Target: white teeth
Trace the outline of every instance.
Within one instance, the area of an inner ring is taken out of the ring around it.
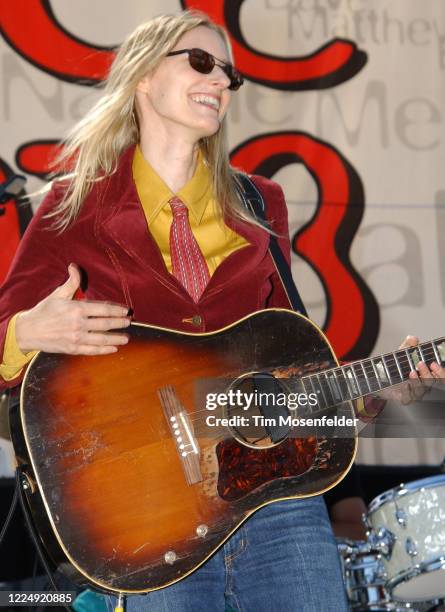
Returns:
[[[219,100],[210,96],[204,95],[194,95],[190,97],[196,102],[210,105],[217,110],[219,109],[220,103],[219,105]]]

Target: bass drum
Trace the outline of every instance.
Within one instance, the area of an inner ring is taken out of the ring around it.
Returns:
[[[371,502],[366,519],[369,541],[372,548],[380,552],[386,578],[385,584],[393,600],[405,602],[431,601],[445,596],[445,474],[403,484],[380,495]]]

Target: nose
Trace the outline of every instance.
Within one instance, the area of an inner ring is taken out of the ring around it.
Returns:
[[[231,81],[221,66],[215,65],[212,71],[209,75],[211,79],[213,84],[221,88],[221,89],[225,89],[229,87]]]

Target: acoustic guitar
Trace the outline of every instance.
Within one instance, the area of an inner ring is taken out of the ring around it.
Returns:
[[[190,334],[134,323],[127,330],[131,341],[112,355],[93,357],[38,353],[30,364],[22,386],[20,411],[12,421],[12,437],[18,460],[28,478],[27,501],[42,539],[57,566],[70,577],[98,589],[126,593],[147,592],[181,580],[196,569],[257,509],[274,501],[315,495],[330,489],[345,476],[356,453],[355,400],[405,380],[418,359],[445,361],[445,339],[340,367],[330,345],[320,329],[304,316],[281,308],[256,312],[221,330],[212,333]]]

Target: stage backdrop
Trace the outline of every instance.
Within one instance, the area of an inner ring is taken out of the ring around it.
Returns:
[[[195,7],[207,12],[230,32],[236,63],[247,79],[243,88],[233,96],[229,133],[233,165],[271,177],[282,185],[287,196],[293,251],[293,274],[312,318],[324,328],[339,357],[346,360],[395,349],[407,332],[428,340],[444,334],[445,274],[445,109],[445,3],[441,0],[162,0],[111,0],[0,0],[3,39],[0,43],[1,97],[0,179],[17,170],[28,177],[27,192],[42,185],[57,142],[100,95],[100,84],[113,57],[113,49],[137,24],[157,14]],[[360,461],[383,463],[433,463],[444,454],[443,440],[366,441],[361,446]],[[9,202],[0,218],[0,278],[4,277],[32,209],[26,204],[19,209]]]

